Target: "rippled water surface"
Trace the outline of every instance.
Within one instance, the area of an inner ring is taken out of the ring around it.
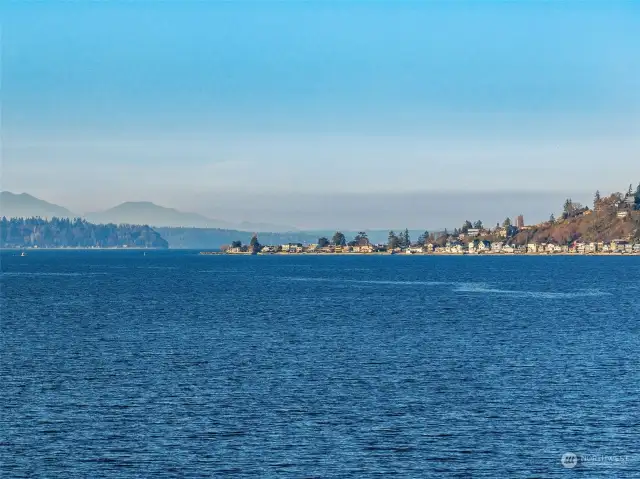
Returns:
[[[253,257],[200,256],[192,252],[101,252],[33,251],[24,258],[6,250],[2,253],[1,308],[0,477],[72,478],[125,477],[519,477],[636,477],[640,472],[640,397],[640,257],[337,257],[333,256]],[[613,460],[584,462],[572,470],[561,466],[560,458],[565,453],[616,456]]]

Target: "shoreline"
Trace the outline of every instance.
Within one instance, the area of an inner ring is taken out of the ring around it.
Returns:
[[[581,257],[598,256],[636,256],[640,257],[640,253],[601,252],[584,254],[580,253],[559,252],[557,253],[413,253],[409,254],[403,253],[395,253],[393,254],[385,252],[363,253],[356,253],[352,252],[348,253],[259,253],[255,254],[247,253],[236,253],[214,252],[200,251],[200,255],[207,256],[214,255],[237,256],[394,256],[403,257],[420,256],[425,257],[451,256],[460,257],[465,256],[480,257],[516,257],[539,256],[577,256]]]
[[[30,247],[22,247],[20,248],[0,248],[0,252],[10,252],[14,251],[18,252],[49,251],[125,251],[129,250],[138,251],[167,251],[171,248],[156,248],[134,247],[107,247],[103,248],[87,247],[57,247],[59,248],[51,247],[40,247],[36,248]]]
[[[560,252],[554,253],[450,253],[445,252],[439,253],[394,253],[382,252],[360,253],[356,252],[336,253],[288,253],[284,252],[272,253],[259,253],[255,254],[247,253],[228,253],[220,251],[205,251],[194,248],[173,248],[114,247],[110,248],[0,248],[0,252],[14,252],[19,253],[23,252],[46,251],[133,251],[140,252],[153,251],[157,252],[162,251],[197,251],[200,256],[215,256],[219,255],[230,256],[389,256],[408,257],[415,256],[428,257],[449,256],[460,257],[464,256],[479,257],[517,257],[540,256],[578,256],[582,257],[595,256],[627,256],[631,257],[636,256],[640,257],[640,253],[604,252],[589,253],[585,254],[581,253]]]

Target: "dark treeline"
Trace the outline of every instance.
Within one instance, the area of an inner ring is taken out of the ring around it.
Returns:
[[[4,216],[0,221],[0,247],[7,248],[27,248],[31,247],[48,248],[90,248],[94,247],[105,248],[127,247],[148,248],[168,248],[168,243],[158,233],[148,226],[133,225],[97,224],[90,223],[82,219],[53,218],[49,220],[38,218],[14,218],[8,219]]]

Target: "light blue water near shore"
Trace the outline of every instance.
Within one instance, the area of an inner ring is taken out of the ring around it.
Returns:
[[[439,257],[337,256],[251,257],[199,256],[193,252],[35,251],[23,258],[8,250],[1,253],[1,360],[0,477],[336,477],[640,477],[639,424],[640,397],[640,257]],[[616,461],[585,462],[572,469],[563,468],[559,460],[564,453],[616,456]]]

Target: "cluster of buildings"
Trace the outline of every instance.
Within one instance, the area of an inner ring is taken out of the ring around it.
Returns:
[[[268,245],[262,246],[260,250],[257,254],[331,254],[364,253],[375,253],[386,252],[386,245],[378,245],[368,244],[349,246],[350,245],[340,246],[329,245],[321,247],[317,244],[288,243],[280,245]],[[229,254],[248,254],[247,247],[234,247],[224,250]]]
[[[585,242],[577,241],[569,245],[560,245],[552,243],[529,243],[525,245],[516,245],[501,241],[493,242],[482,240],[475,241],[465,244],[456,240],[440,247],[433,244],[408,248],[406,253],[411,254],[527,254],[634,254],[640,255],[640,242],[635,242],[619,239],[608,242]]]
[[[624,239],[616,239],[611,241],[589,242],[579,240],[570,244],[542,243],[515,244],[514,238],[518,233],[536,228],[533,226],[526,226],[522,214],[512,221],[506,220],[503,225],[498,225],[494,228],[483,228],[480,221],[472,228],[470,221],[461,231],[455,230],[451,236],[446,233],[437,241],[392,248],[385,244],[371,244],[364,233],[348,245],[338,245],[326,244],[326,238],[322,246],[318,244],[287,243],[280,245],[268,245],[253,249],[243,246],[228,248],[224,252],[231,254],[372,254],[466,254],[574,254],[579,255],[612,254],[640,255],[640,240]],[[594,211],[584,208],[571,212],[570,217],[591,215],[595,210],[596,214],[604,212],[620,219],[631,217],[635,207],[635,196],[630,193],[625,196],[618,196],[614,203],[609,205],[604,201],[598,201]],[[609,207],[614,209],[610,212],[604,210]],[[548,224],[554,223],[553,217]]]
[[[466,243],[458,240],[450,241],[443,245],[432,243],[389,249],[385,244],[373,245],[375,244],[337,246],[331,245],[321,247],[316,244],[289,243],[281,245],[263,245],[257,254],[370,254],[374,253],[395,254],[518,254],[634,254],[640,255],[640,242],[634,242],[620,239],[609,242],[585,242],[577,241],[569,245],[560,245],[552,243],[531,243],[524,245],[515,245],[505,241],[491,241],[474,239]],[[247,249],[242,247],[228,248],[225,253],[234,254],[247,254]]]

